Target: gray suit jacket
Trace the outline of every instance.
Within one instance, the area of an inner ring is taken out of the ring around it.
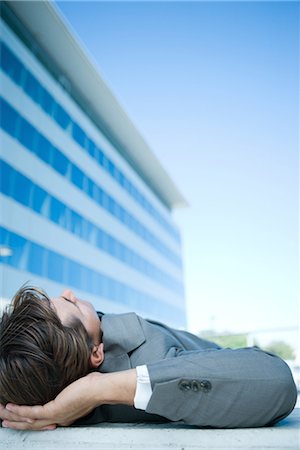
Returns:
[[[294,407],[297,395],[296,388],[288,366],[278,357],[264,352],[256,347],[233,350],[221,348],[215,344],[199,338],[187,332],[175,330],[157,322],[143,319],[133,313],[116,315],[107,314],[101,317],[105,358],[99,369],[102,372],[120,371],[146,364],[149,372],[153,392],[146,410],[142,411],[123,405],[104,405],[97,408],[90,414],[76,423],[76,425],[98,423],[104,421],[121,422],[154,421],[182,421],[187,424],[203,427],[229,428],[240,427],[254,427],[270,425],[287,416]]]

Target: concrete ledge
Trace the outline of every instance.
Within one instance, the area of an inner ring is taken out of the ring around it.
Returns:
[[[136,449],[151,450],[174,449],[178,450],[203,449],[286,449],[300,449],[300,409],[296,409],[290,416],[275,426],[268,428],[234,429],[235,430],[200,429],[184,425],[180,423],[156,424],[112,424],[104,423],[88,427],[68,428],[59,428],[53,431],[34,432],[30,431],[17,431],[0,428],[0,450],[34,450],[38,449],[49,450],[57,450],[64,449],[81,450],[85,449],[92,450],[115,449],[119,450]]]

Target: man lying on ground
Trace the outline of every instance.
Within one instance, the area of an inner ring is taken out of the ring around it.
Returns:
[[[60,297],[50,299],[43,291],[30,287],[23,287],[16,294],[9,309],[2,315],[0,327],[0,417],[3,421],[2,426],[16,429],[29,430],[53,429],[57,426],[92,424],[105,421],[114,422],[145,422],[182,421],[187,424],[202,427],[226,428],[270,426],[287,416],[295,406],[297,392],[290,370],[283,360],[256,347],[237,349],[221,348],[217,345],[186,332],[173,329],[155,321],[142,319],[134,313],[120,314],[98,314],[90,303],[79,299],[69,290],[64,291]]]

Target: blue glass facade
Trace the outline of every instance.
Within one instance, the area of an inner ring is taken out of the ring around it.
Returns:
[[[10,105],[4,99],[0,97],[0,106],[1,112],[0,124],[1,128],[17,140],[28,150],[32,152],[44,162],[50,166],[60,174],[68,178],[70,182],[82,191],[132,231],[144,240],[169,260],[179,267],[181,267],[181,259],[158,238],[151,232],[113,198],[106,191],[87,176],[55,146],[37,130]]]
[[[5,32],[2,37],[0,61],[5,90],[0,98],[0,127],[3,140],[0,161],[0,197],[6,209],[0,223],[0,246],[10,247],[13,255],[0,258],[0,268],[12,277],[16,276],[21,283],[36,276],[39,283],[48,282],[51,290],[69,287],[79,290],[94,302],[105,300],[115,312],[133,310],[154,319],[160,319],[178,326],[185,326],[184,288],[182,277],[181,244],[180,235],[164,202],[154,191],[161,184],[153,185],[153,190],[131,164],[119,153],[110,140],[88,116],[78,102],[74,100],[33,53],[27,41],[14,34],[8,23],[4,24]],[[12,278],[12,295],[17,289]]]
[[[75,122],[65,110],[54,98],[12,51],[9,49],[5,43],[1,43],[1,69],[36,103],[64,130],[68,130],[70,134],[76,142],[85,151],[103,168],[107,171],[110,176],[131,195],[131,197],[152,216],[176,241],[180,242],[180,236],[177,230],[169,223],[162,216],[155,208],[124,174],[121,170],[117,168],[114,162],[110,160],[104,152],[87,134],[78,123]]]
[[[137,310],[141,309],[146,313],[154,313],[163,320],[178,322],[178,316],[182,314],[182,310],[173,306],[171,308],[163,301],[145,293],[94,270],[60,254],[38,244],[6,229],[0,226],[0,240],[2,245],[6,245],[15,250],[12,256],[6,257],[5,264],[23,271],[27,271],[37,276],[44,277],[67,286],[72,286],[97,296],[100,296],[127,306],[132,310]],[[4,262],[4,259],[0,255],[0,262]]]
[[[98,248],[136,270],[157,281],[169,289],[179,293],[183,295],[183,288],[182,284],[155,266],[105,231],[66,205],[6,163],[0,159],[0,192],[25,206],[83,240]]]

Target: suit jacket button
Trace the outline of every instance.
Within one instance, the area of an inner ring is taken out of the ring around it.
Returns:
[[[185,379],[183,379],[179,381],[179,388],[184,391],[188,391],[191,390],[192,386],[190,381]]]
[[[200,388],[203,392],[207,392],[211,390],[212,386],[210,382],[207,380],[201,380],[200,383]]]
[[[201,389],[201,385],[200,385],[199,381],[195,380],[193,380],[191,386],[192,386],[192,390],[195,392],[197,392]]]

